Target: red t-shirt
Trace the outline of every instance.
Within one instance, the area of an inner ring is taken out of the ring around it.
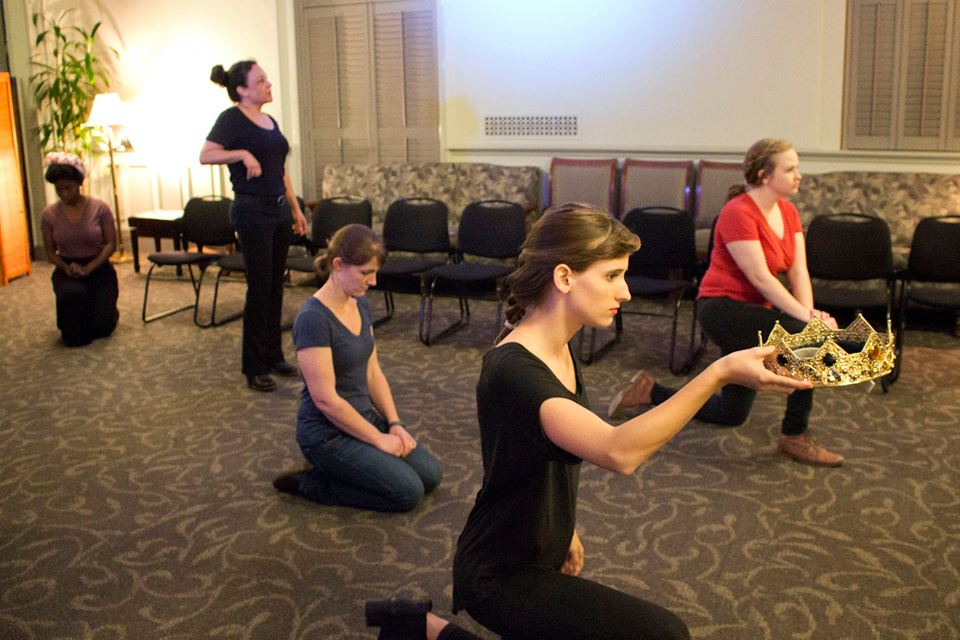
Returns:
[[[710,259],[710,265],[700,285],[699,297],[725,297],[772,308],[772,304],[752,285],[736,263],[726,246],[730,242],[748,240],[759,240],[770,272],[775,275],[788,271],[795,259],[796,245],[795,234],[803,231],[797,209],[790,201],[779,199],[778,203],[783,219],[784,233],[782,238],[777,236],[752,198],[747,194],[743,194],[728,201],[719,214],[714,235],[714,244]]]

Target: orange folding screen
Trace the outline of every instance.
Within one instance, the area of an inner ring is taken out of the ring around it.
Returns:
[[[23,177],[20,169],[19,148],[9,72],[1,72],[0,77],[0,285],[4,285],[12,278],[30,273],[29,241],[26,216],[26,209],[23,194]]]

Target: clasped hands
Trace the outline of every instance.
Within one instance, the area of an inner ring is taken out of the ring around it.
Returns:
[[[67,275],[74,278],[87,276],[92,271],[85,266],[74,262],[66,263],[66,271]]]
[[[417,442],[407,430],[401,425],[393,425],[389,427],[388,433],[383,434],[382,433],[375,446],[382,451],[388,454],[398,457],[404,457],[411,453],[417,446]]]

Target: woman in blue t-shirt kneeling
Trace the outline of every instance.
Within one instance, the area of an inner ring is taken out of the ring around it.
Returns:
[[[304,470],[284,474],[273,480],[276,490],[298,495],[322,504],[350,506],[369,510],[402,512],[414,509],[423,497],[438,486],[442,474],[440,464],[432,454],[417,443],[400,419],[389,385],[378,360],[369,307],[363,294],[376,283],[376,275],[385,258],[385,248],[371,228],[361,225],[348,225],[334,233],[324,257],[318,259],[318,273],[327,282],[303,304],[295,321],[293,331],[299,367],[305,382],[297,416],[297,442],[311,466]]]

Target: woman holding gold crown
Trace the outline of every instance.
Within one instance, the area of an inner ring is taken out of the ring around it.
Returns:
[[[768,335],[777,321],[791,333],[800,332],[815,316],[836,331],[837,323],[829,314],[814,307],[812,288],[806,260],[804,237],[797,209],[787,198],[797,193],[801,179],[798,155],[793,145],[786,140],[767,138],[755,142],[748,150],[744,160],[745,184],[731,187],[728,198],[716,221],[710,265],[699,287],[699,318],[704,332],[726,354],[756,345],[758,332]],[[813,390],[801,390],[789,396],[778,442],[778,452],[801,463],[819,466],[840,466],[844,458],[821,445],[808,435],[808,420],[812,406]],[[748,418],[756,392],[740,385],[727,385],[696,414],[695,419],[725,426],[738,426]],[[608,411],[610,417],[617,417],[625,409],[664,402],[675,390],[660,386],[647,372],[641,371],[634,376],[630,386],[614,396]],[[778,274],[786,274],[789,288],[780,281]]]

